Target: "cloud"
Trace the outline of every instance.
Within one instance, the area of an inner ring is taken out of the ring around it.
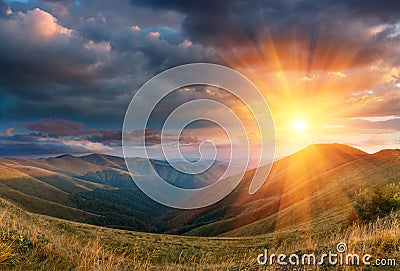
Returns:
[[[16,127],[21,123],[28,123],[26,128],[39,132],[37,136],[50,139],[52,145],[74,138],[80,142],[95,143],[106,146],[120,145],[121,128],[126,108],[136,90],[155,74],[176,65],[194,62],[210,62],[224,64],[258,78],[269,99],[272,111],[287,110],[287,102],[301,109],[317,105],[329,115],[333,112],[343,118],[391,115],[400,115],[398,91],[389,86],[400,82],[398,49],[400,45],[400,2],[389,0],[383,4],[378,1],[345,0],[253,1],[230,0],[222,1],[166,1],[140,0],[108,1],[100,0],[72,1],[39,0],[7,2],[0,0],[0,118],[3,128]],[[231,97],[214,91],[207,92],[189,87],[165,98],[151,117],[149,128],[153,131],[160,131],[162,121],[176,106],[192,99],[211,98],[233,107],[238,106]],[[160,133],[152,132],[147,135],[149,144],[156,145],[160,140]],[[2,137],[15,138],[15,131],[2,133]],[[195,128],[210,128],[203,123]],[[196,138],[187,138],[187,142],[196,142]],[[98,128],[91,131],[84,126]]]
[[[148,37],[153,38],[159,38],[160,37],[160,33],[158,32],[150,32],[148,35]]]
[[[188,86],[172,91],[159,102],[152,112],[147,123],[147,127],[154,130],[161,130],[166,119],[177,107],[183,104],[194,100],[203,99],[211,100],[219,102],[234,110],[235,108],[243,106],[239,99],[228,91],[215,87],[204,85],[197,85],[195,86]],[[219,113],[218,112],[209,110],[205,113],[203,108],[193,108],[190,113],[193,117],[208,116]],[[205,128],[216,125],[210,122],[204,121],[198,121],[189,127],[194,128],[202,127]],[[179,117],[185,117],[183,116],[176,116],[178,122]]]
[[[171,10],[179,12],[185,16],[181,26],[191,40],[218,49],[229,58],[239,57],[255,65],[260,60],[253,56],[258,53],[264,65],[274,67],[274,53],[278,54],[281,68],[287,69],[299,69],[298,63],[293,61],[294,57],[304,62],[300,68],[309,71],[313,69],[339,69],[345,67],[353,67],[372,63],[385,55],[392,55],[399,43],[398,38],[392,39],[388,38],[393,30],[384,31],[378,35],[370,35],[368,29],[384,24],[392,25],[399,22],[400,14],[400,1],[389,1],[384,4],[378,1],[372,0],[363,1],[357,0],[346,1],[342,0],[338,1],[324,0],[320,1],[308,0],[292,1],[288,0],[278,1],[242,1],[238,0],[216,1],[156,1],[132,0],[133,5],[140,5],[162,10]],[[335,55],[336,59],[330,61],[325,58],[327,54]],[[227,48],[235,50],[237,55],[226,53]]]
[[[133,90],[137,89],[154,74],[170,67],[195,61],[210,61],[215,59],[212,51],[200,45],[192,44],[183,37],[180,37],[179,31],[170,27],[146,26],[132,20],[128,13],[124,12],[124,18],[117,16],[121,21],[116,22],[111,15],[122,9],[134,10],[128,2],[127,7],[120,4],[111,4],[109,10],[100,12],[101,5],[95,1],[84,2],[79,10],[73,2],[65,1],[59,4],[68,6],[68,14],[49,13],[51,1],[43,2],[34,1],[25,3],[13,3],[14,14],[0,17],[0,89],[3,100],[0,108],[3,118],[19,120],[36,119],[51,115],[57,118],[74,118],[96,123],[99,119],[115,128],[121,125],[124,113],[132,96]],[[155,38],[148,38],[148,33],[156,33],[160,34]],[[94,6],[99,12],[93,14],[90,6]],[[159,16],[159,22],[164,21],[163,16]]]
[[[91,142],[91,141],[83,139],[50,138],[40,134],[36,134],[32,133],[32,134],[5,136],[0,136],[0,156],[27,155],[45,155],[69,153],[73,153],[77,154],[82,153],[98,153],[111,151],[111,148],[100,143]]]
[[[126,142],[130,144],[128,145],[141,146],[143,139],[143,132],[145,137],[146,146],[157,146],[161,144],[161,140],[162,136],[160,130],[154,130],[147,128],[145,130],[125,131],[124,137]],[[198,145],[201,141],[197,136],[181,135],[179,137],[179,144],[193,144]],[[175,133],[165,132],[163,135],[163,144],[175,144],[176,142],[174,141],[175,137]]]
[[[341,123],[352,129],[373,130],[377,130],[396,131],[400,131],[400,119],[398,118],[394,118],[392,119],[381,121],[372,121],[361,119],[351,119],[341,120]]]
[[[38,8],[28,11],[25,13],[20,13],[19,12],[17,22],[23,25],[24,29],[26,30],[25,34],[29,36],[30,39],[39,39],[37,40],[45,39],[54,38],[55,36],[64,34],[69,35],[71,34],[71,30],[68,29],[57,24],[56,18],[52,15]],[[12,23],[9,22],[8,26],[13,27]]]
[[[0,137],[3,137],[12,136],[12,134],[14,130],[14,128],[10,127],[12,128],[8,128],[6,131],[6,133],[0,133]]]
[[[24,99],[31,100],[52,100],[74,91],[68,90],[69,85],[89,84],[93,82],[96,74],[102,67],[102,61],[110,50],[102,44],[91,43],[83,39],[75,32],[58,24],[56,18],[48,12],[36,8],[25,13],[18,12],[0,20],[0,39],[3,41],[0,46],[0,84],[10,93]],[[49,91],[49,87],[53,87],[53,91]]]
[[[24,128],[35,132],[20,134],[14,134],[14,128],[7,129],[6,133],[0,133],[0,156],[21,155],[48,155],[64,153],[87,153],[108,152],[113,151],[115,146],[121,146],[121,132],[109,130],[86,129],[83,123],[64,119],[43,119],[36,121],[27,123]]]
[[[43,119],[38,121],[27,123],[25,128],[36,132],[21,134],[14,134],[14,128],[7,129],[6,133],[0,133],[0,156],[29,155],[49,155],[65,153],[72,153],[76,154],[85,153],[95,153],[114,152],[118,151],[122,143],[122,131],[106,130],[85,129],[83,123],[60,119],[61,120]],[[158,146],[161,142],[161,131],[146,129],[145,132],[146,146]],[[143,130],[129,131],[126,135],[132,144],[140,146],[141,139],[143,135]],[[193,136],[181,135],[179,143],[189,145],[197,145],[201,142],[197,137]],[[175,144],[170,134],[165,134],[164,139],[166,144]]]
[[[88,132],[83,129],[84,127],[83,123],[62,119],[57,120],[49,119],[43,119],[38,121],[28,123],[24,126],[30,130],[45,133],[52,137],[69,136],[78,136]]]
[[[121,146],[122,142],[122,130],[115,130],[105,129],[107,130],[85,129],[84,123],[62,119],[42,119],[37,121],[27,123],[24,128],[39,133],[33,133],[23,136],[34,136],[35,139],[39,136],[46,139],[59,141],[65,140],[75,139],[79,142],[86,141],[84,142],[100,143],[106,146]],[[147,128],[144,132],[146,143],[148,145],[156,145],[161,143],[161,130],[154,130]],[[141,138],[143,137],[143,130],[134,130],[126,133],[127,138],[133,142],[141,142]],[[188,144],[193,143],[199,143],[200,141],[197,137],[182,135],[180,137],[180,142]],[[12,136],[13,128],[9,128],[5,134],[0,134],[2,136]],[[169,142],[172,137],[167,132],[164,136],[165,142]],[[14,141],[15,138],[9,140]],[[43,138],[41,141],[45,141]]]
[[[121,145],[122,143],[122,133],[123,132],[119,131],[110,130],[109,129],[107,130],[100,131],[88,136],[88,139],[93,142],[100,142],[107,145]]]
[[[399,90],[389,85],[384,85],[374,90],[368,90],[356,92],[344,98],[341,105],[344,108],[352,108],[351,112],[343,115],[343,117],[353,118],[370,117],[398,116],[400,116],[400,101]]]
[[[71,3],[72,5],[75,0],[40,0],[46,3],[49,8],[55,13],[62,16],[66,16],[69,12],[69,6]]]
[[[104,130],[100,131],[97,131],[84,137],[91,142],[103,143],[102,144],[113,147],[120,146],[122,145],[122,131],[118,130]],[[145,140],[147,146],[156,146],[161,144],[161,130],[153,130],[147,128],[144,132]],[[143,130],[136,130],[134,131],[130,131],[125,133],[125,137],[126,141],[133,145],[140,146],[143,138]],[[182,144],[198,144],[201,142],[199,138],[195,136],[181,135],[179,138],[179,142]],[[168,144],[177,143],[174,141],[172,141],[173,135],[166,133],[163,138],[164,143]]]

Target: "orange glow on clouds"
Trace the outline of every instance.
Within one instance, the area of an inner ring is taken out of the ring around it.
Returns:
[[[237,44],[226,42],[223,47],[216,49],[220,57],[233,68],[241,72],[254,82],[262,92],[271,109],[276,127],[277,146],[278,156],[291,153],[309,144],[329,142],[347,144],[371,151],[376,151],[382,148],[393,148],[398,147],[398,141],[393,140],[392,130],[380,130],[381,137],[388,139],[379,146],[371,139],[375,137],[376,132],[368,128],[362,129],[356,129],[346,124],[345,120],[354,117],[368,117],[385,116],[383,101],[388,100],[400,99],[399,92],[394,79],[400,76],[399,68],[381,64],[385,61],[370,63],[359,57],[359,47],[344,41],[341,47],[334,47],[320,39],[316,39],[314,48],[311,52],[305,53],[309,50],[312,37],[299,37],[294,33],[291,41],[273,41],[267,30],[262,39],[255,41],[250,39],[239,25],[238,32],[241,36],[242,50],[237,50]],[[383,31],[385,27],[380,25],[362,32],[361,38],[367,41],[370,37]],[[374,89],[380,90],[384,88],[388,91],[377,93]],[[304,115],[305,119],[298,115]]]

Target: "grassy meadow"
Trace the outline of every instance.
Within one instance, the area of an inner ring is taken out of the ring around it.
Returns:
[[[46,216],[29,213],[2,199],[0,205],[0,270],[7,270],[276,270],[271,266],[260,266],[255,258],[267,248],[272,253],[298,254],[314,252],[318,254],[328,250],[335,251],[337,242],[347,243],[348,251],[360,254],[368,253],[376,257],[400,259],[400,224],[399,215],[392,213],[389,217],[364,224],[356,224],[329,232],[310,232],[298,229],[253,237],[234,238],[230,237],[192,237],[144,233],[106,228],[58,219]],[[323,270],[357,270],[357,268],[341,266]],[[368,269],[363,268],[358,270],[398,270],[394,268],[372,267]]]

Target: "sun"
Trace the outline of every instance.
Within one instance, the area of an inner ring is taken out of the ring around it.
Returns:
[[[307,122],[303,119],[296,119],[292,122],[293,128],[293,129],[297,131],[298,132],[302,132],[306,131],[308,127]]]

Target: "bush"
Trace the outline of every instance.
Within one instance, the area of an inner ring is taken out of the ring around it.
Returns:
[[[378,217],[382,217],[386,216],[390,214],[390,212],[400,210],[400,183],[394,183],[381,187],[369,188],[362,191],[357,194],[355,202],[355,207],[361,219],[365,221],[370,221]]]

